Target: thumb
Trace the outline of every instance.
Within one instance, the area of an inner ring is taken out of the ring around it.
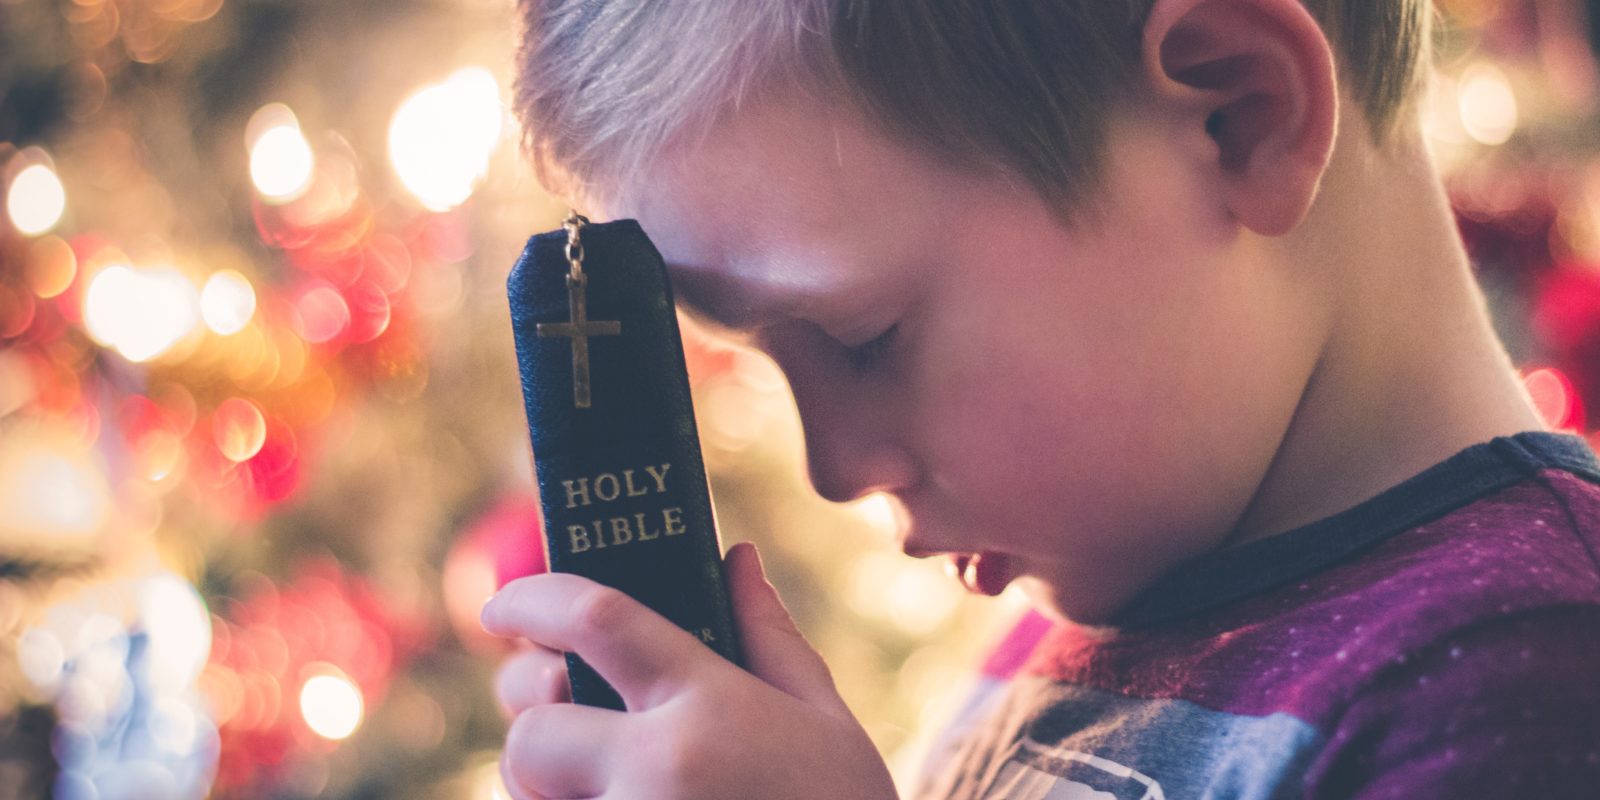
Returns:
[[[754,543],[742,542],[730,548],[725,558],[730,595],[747,670],[766,682],[795,697],[846,718],[853,718],[837,691],[825,662],[803,637],[766,575]]]

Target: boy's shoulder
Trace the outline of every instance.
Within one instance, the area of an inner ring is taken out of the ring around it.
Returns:
[[[1118,798],[1160,788],[1169,796],[1261,796],[1331,787],[1342,797],[1381,787],[1400,796],[1443,796],[1446,788],[1484,797],[1523,781],[1565,789],[1578,769],[1600,774],[1600,594],[1600,465],[1582,438],[1531,431],[1474,446],[1355,508],[1289,533],[1197,559],[1145,591],[1120,616],[1117,635],[1065,624],[1050,630],[1008,686],[984,733],[972,738],[938,796],[983,798],[1004,782],[1031,781],[1042,787],[1080,783]]]
[[[1518,588],[1528,584],[1559,590],[1558,582],[1525,564],[1522,573],[1508,568],[1526,558],[1576,551],[1590,555],[1570,565],[1581,572],[1600,569],[1593,555],[1600,552],[1600,463],[1585,439],[1571,434],[1531,431],[1476,444],[1354,507],[1286,533],[1192,560],[1139,595],[1119,615],[1116,625],[1142,630],[1232,607],[1238,613],[1260,613],[1260,606],[1244,605],[1290,586],[1314,600],[1376,592],[1392,596],[1399,587],[1415,588],[1417,601],[1430,606],[1428,583],[1440,583],[1440,590],[1472,593],[1493,583]],[[1479,572],[1480,580],[1454,585],[1447,578],[1460,572]]]

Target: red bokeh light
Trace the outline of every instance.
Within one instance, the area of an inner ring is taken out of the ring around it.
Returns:
[[[1525,375],[1524,382],[1537,410],[1548,426],[1556,430],[1582,430],[1585,422],[1584,407],[1570,379],[1558,369],[1546,367],[1533,370]]]

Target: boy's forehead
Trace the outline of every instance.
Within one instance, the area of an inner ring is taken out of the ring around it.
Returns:
[[[848,292],[851,282],[863,277],[840,259],[824,259],[816,253],[795,252],[788,248],[765,246],[752,242],[738,247],[707,249],[674,246],[681,238],[674,234],[684,229],[671,225],[653,226],[646,220],[641,220],[647,233],[656,239],[670,274],[675,298],[697,320],[729,334],[753,329],[776,319],[814,316],[817,306]],[[722,230],[737,236],[741,228],[730,226]]]
[[[619,194],[607,215],[637,218],[667,261],[679,299],[694,313],[726,327],[740,328],[782,315],[809,316],[815,303],[831,303],[887,265],[904,263],[931,234],[940,194],[950,190],[914,157],[849,116],[781,103],[756,104],[714,126],[696,148],[672,152]]]

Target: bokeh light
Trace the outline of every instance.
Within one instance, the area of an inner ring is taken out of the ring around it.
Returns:
[[[18,158],[30,160],[30,152],[38,154],[31,157],[38,160],[17,172],[7,191],[7,212],[14,226],[25,235],[36,236],[50,231],[60,220],[66,208],[66,190],[42,151],[24,151]]]
[[[137,589],[140,617],[150,637],[151,679],[165,690],[176,691],[191,684],[199,675],[206,663],[210,651],[212,630],[210,618],[203,600],[192,585],[173,573],[162,572],[142,580]]]
[[[307,678],[301,689],[299,696],[299,706],[306,723],[317,735],[330,740],[342,740],[353,734],[361,724],[364,712],[363,699],[359,687],[342,674],[331,670]]]
[[[1581,427],[1583,420],[1583,410],[1575,388],[1570,378],[1558,369],[1543,367],[1528,372],[1523,379],[1524,385],[1541,417],[1551,429],[1560,430]]]
[[[31,628],[24,632],[16,644],[16,663],[25,678],[35,686],[47,691],[56,686],[60,679],[65,663],[66,654],[60,637],[50,630],[43,628]]]
[[[368,342],[382,335],[391,323],[392,309],[389,297],[381,290],[369,283],[363,282],[345,289],[342,293],[350,318],[347,334],[351,342]]]
[[[32,293],[22,289],[9,287],[0,282],[0,338],[8,338],[18,336],[27,331],[34,321],[37,309],[37,304]]]
[[[195,329],[199,321],[198,296],[192,283],[177,269],[170,267],[136,269],[128,265],[116,264],[101,270],[91,281],[84,300],[84,320],[90,334],[97,342],[115,349],[130,361],[143,362],[162,354]]]
[[[514,363],[501,277],[530,233],[557,227],[565,198],[545,194],[514,149],[505,19],[464,5],[295,4],[291,14],[218,0],[0,2],[0,8],[34,9],[0,32],[18,90],[1,94],[0,174],[0,562],[0,651],[12,653],[11,692],[0,697],[22,724],[1,725],[0,795],[75,797],[506,797],[492,752],[503,740],[488,676],[514,644],[481,631],[482,601],[508,578],[540,569],[541,530]],[[901,778],[927,755],[911,731],[943,732],[985,654],[1029,601],[1017,584],[995,598],[971,596],[944,573],[945,559],[907,559],[893,544],[904,510],[886,494],[838,505],[816,497],[806,481],[803,431],[782,371],[763,355],[698,339],[683,323],[684,354],[723,539],[761,544],[774,580],[835,672],[842,696]],[[1550,426],[1600,440],[1583,411],[1600,393],[1600,158],[1593,146],[1600,72],[1576,62],[1588,27],[1556,24],[1547,12],[1585,1],[1556,0],[1527,15],[1484,0],[1443,0],[1441,14],[1471,7],[1468,27],[1436,42],[1437,87],[1424,108],[1427,136],[1506,351],[1526,366],[1526,392]],[[1569,104],[1557,84],[1588,87]]]
[[[1507,142],[1516,130],[1519,119],[1517,100],[1506,74],[1496,66],[1486,63],[1478,63],[1467,68],[1459,79],[1458,100],[1463,128],[1470,137],[1479,143],[1492,146]]]
[[[233,397],[220,404],[213,418],[213,433],[217,448],[229,460],[237,463],[247,461],[260,452],[266,441],[266,424],[264,416],[257,406],[248,399]]]
[[[328,343],[345,332],[351,321],[350,309],[342,295],[330,286],[315,286],[304,292],[294,306],[299,318],[301,335],[310,343]]]
[[[140,437],[136,443],[133,455],[133,463],[137,474],[152,482],[161,482],[180,474],[184,463],[184,441],[173,431],[158,428]]]
[[[491,760],[479,765],[473,772],[471,800],[513,800],[504,784],[499,768],[498,762]]]
[[[71,246],[57,236],[44,236],[35,240],[29,247],[27,273],[29,286],[40,299],[48,299],[60,295],[70,287],[77,273],[77,260]]]
[[[477,66],[460,69],[443,82],[422,87],[403,102],[390,123],[388,140],[391,164],[405,187],[426,209],[443,212],[464,202],[487,171],[488,162],[500,139],[504,118],[497,82],[488,71]]]
[[[266,201],[277,204],[289,202],[302,195],[310,185],[315,167],[315,158],[293,112],[285,104],[273,103],[258,109],[247,126],[247,143],[250,159],[250,172],[253,184]]]
[[[257,300],[254,288],[246,277],[237,271],[229,269],[217,272],[208,279],[200,294],[200,307],[202,316],[208,328],[220,335],[231,335],[240,331],[248,324],[256,309]]]
[[[876,492],[852,503],[851,507],[873,531],[889,539],[893,539],[909,523],[903,508],[893,496],[883,492]]]
[[[961,602],[964,590],[946,574],[941,563],[933,560],[913,560],[889,551],[868,551],[851,564],[844,587],[848,603],[862,616],[886,624],[905,635],[928,636],[948,621]]]
[[[12,430],[0,437],[0,546],[26,544],[33,548],[86,543],[99,533],[108,520],[111,509],[111,491],[98,465],[78,447],[72,447],[66,425],[48,431],[31,432]]]

